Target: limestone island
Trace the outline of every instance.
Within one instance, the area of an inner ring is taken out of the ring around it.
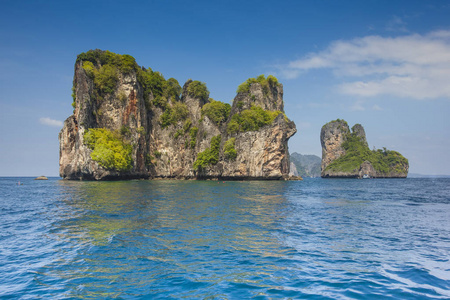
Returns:
[[[189,80],[181,87],[176,79],[170,78],[166,80],[161,73],[138,66],[133,56],[116,54],[108,51],[91,50],[77,55],[73,83],[73,115],[66,119],[59,134],[60,152],[60,176],[65,179],[78,180],[108,180],[162,178],[193,179],[270,179],[274,180],[289,179],[289,163],[288,139],[296,133],[296,125],[284,114],[283,87],[275,77],[262,75],[248,80],[239,86],[232,105],[212,99],[204,82]]]
[[[338,119],[325,124],[322,128],[320,138],[322,149],[321,177],[326,178],[406,178],[407,176],[409,167],[408,160],[399,153],[395,151],[390,151],[385,148],[376,150],[370,150],[368,146],[364,129],[360,124],[353,125],[351,132],[346,121]]]

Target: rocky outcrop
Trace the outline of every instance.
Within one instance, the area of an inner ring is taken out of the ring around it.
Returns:
[[[290,164],[288,150],[288,140],[296,131],[295,124],[284,115],[283,104],[283,86],[275,80],[250,81],[246,90],[238,93],[231,106],[211,99],[204,83],[188,80],[182,89],[174,79],[165,80],[160,73],[139,67],[131,56],[115,54],[107,51],[94,50],[78,55],[73,83],[74,113],[66,120],[59,135],[60,147],[60,176],[66,179],[89,180],[110,180],[140,178],[220,179],[284,179],[288,177]],[[102,132],[98,129],[107,129]]]
[[[290,164],[290,171],[289,176],[299,176],[298,170],[297,169],[294,163],[292,161]]]
[[[321,172],[321,177],[348,178],[361,178],[365,177],[376,178],[404,178],[407,176],[409,167],[408,160],[399,153],[385,148],[376,150],[370,150],[368,146],[364,129],[360,124],[353,125],[351,132],[346,121],[339,119],[328,123],[323,126],[321,132],[322,157]]]
[[[343,147],[346,137],[350,132],[348,124],[343,120],[338,119],[338,120],[328,123],[322,127],[320,138],[322,149],[322,160],[321,167],[322,171],[326,169],[330,163],[337,159],[345,154],[345,150]]]
[[[34,179],[35,180],[47,180],[49,179],[45,176],[39,176]]]
[[[366,147],[368,147],[368,143],[367,143],[365,131],[362,125],[360,124],[356,124],[352,127],[351,131],[352,130],[353,135],[360,138],[361,143]]]

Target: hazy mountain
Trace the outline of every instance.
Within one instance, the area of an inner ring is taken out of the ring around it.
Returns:
[[[296,167],[299,175],[303,177],[320,177],[321,173],[321,158],[315,155],[303,155],[295,152],[290,154],[290,160]]]
[[[408,176],[408,178],[450,178],[450,175],[429,175],[413,173],[409,173]]]

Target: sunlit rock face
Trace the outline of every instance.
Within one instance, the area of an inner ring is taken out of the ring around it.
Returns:
[[[333,161],[337,159],[345,154],[345,150],[342,145],[346,139],[346,135],[351,132],[348,125],[344,120],[337,120],[332,122],[328,123],[322,127],[321,132],[320,139],[322,147],[322,161],[321,166],[322,170],[325,170],[329,164]]]
[[[152,80],[145,81],[144,72],[155,74],[136,65],[133,58],[127,57],[132,67],[126,69],[123,56],[98,50],[78,55],[73,82],[74,112],[66,121],[59,135],[60,149],[60,176],[65,179],[82,180],[110,180],[142,178],[219,179],[284,179],[288,177],[290,166],[288,150],[288,139],[297,132],[295,124],[284,115],[283,88],[279,83],[264,87],[259,83],[251,83],[248,91],[238,93],[229,109],[228,115],[219,123],[202,112],[202,108],[212,101],[207,94],[198,95],[192,87],[199,82],[188,80],[176,94],[166,96]],[[104,128],[112,132],[129,148],[129,164],[126,169],[113,168],[93,154],[93,148],[86,142],[86,134],[90,129]],[[228,125],[234,116],[257,106],[265,110],[279,113],[270,123],[253,130],[230,131]],[[193,166],[201,153],[210,150],[213,138],[220,136],[217,161],[197,168]],[[236,156],[230,157],[225,146],[232,138]]]

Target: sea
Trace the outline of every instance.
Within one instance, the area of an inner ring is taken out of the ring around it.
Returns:
[[[307,178],[302,181],[206,181],[146,180],[106,182],[68,181],[53,177],[46,181],[37,181],[32,178],[4,178],[0,179],[0,299],[450,299],[450,178],[367,179],[333,179]]]

